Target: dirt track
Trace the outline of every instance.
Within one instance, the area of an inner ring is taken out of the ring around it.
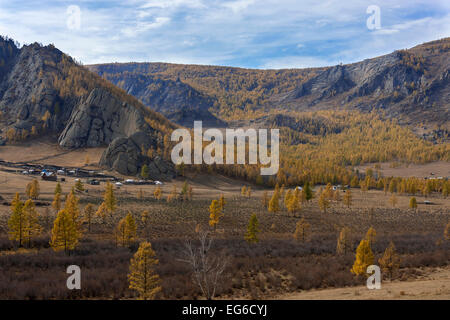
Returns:
[[[364,286],[334,289],[314,290],[289,294],[276,297],[275,299],[298,300],[379,300],[403,299],[408,300],[412,299],[429,300],[450,300],[450,267],[438,269],[419,279],[410,281],[383,282],[381,290],[369,290]]]

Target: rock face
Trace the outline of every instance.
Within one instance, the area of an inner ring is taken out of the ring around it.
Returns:
[[[160,79],[154,76],[146,74],[139,74],[127,73],[117,77],[107,78],[113,83],[132,95],[138,98],[147,106],[156,111],[161,113],[170,120],[180,125],[187,127],[193,127],[194,120],[202,120],[205,127],[222,127],[226,124],[214,116],[208,109],[214,104],[215,100],[212,98],[199,92],[189,85],[178,80],[174,81],[165,79]],[[100,71],[94,67],[89,67],[94,71]],[[103,73],[99,72],[100,76]]]
[[[177,127],[161,115],[147,108],[137,100],[78,64],[52,45],[44,46],[36,43],[19,48],[14,41],[0,36],[0,146],[10,139],[14,141],[24,139],[31,135],[46,135],[57,136],[61,147],[73,149],[77,148],[109,146],[102,158],[102,165],[128,175],[136,175],[144,164],[151,164],[151,172],[154,179],[170,178],[174,172],[173,166],[161,159],[156,159],[152,162],[149,158],[142,156],[141,147],[157,149],[163,142],[161,137]]]
[[[144,117],[138,109],[134,108],[127,104],[122,102],[113,96],[108,91],[101,89],[94,89],[85,100],[80,103],[74,110],[65,128],[59,138],[59,143],[62,147],[69,148],[92,147],[104,146],[110,143],[115,139],[121,137],[128,137],[133,133],[148,127],[145,122]]]
[[[103,154],[100,161],[100,165],[114,170],[125,175],[137,175],[145,164],[148,164],[151,179],[156,179],[167,180],[173,178],[176,174],[175,169],[173,164],[158,157],[151,159],[141,154],[142,147],[147,149],[155,144],[154,138],[146,133],[141,131],[132,134],[130,137],[119,137],[113,140]]]

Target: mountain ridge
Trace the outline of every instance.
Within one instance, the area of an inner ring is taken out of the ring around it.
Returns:
[[[387,118],[395,118],[418,129],[423,122],[450,130],[449,124],[446,119],[450,118],[449,106],[450,102],[450,37],[422,44],[406,50],[398,50],[388,54],[349,64],[318,68],[266,70],[250,69],[232,67],[159,63],[121,63],[89,65],[88,68],[140,99],[146,105],[168,115],[167,109],[174,108],[162,98],[155,107],[148,97],[156,92],[151,85],[156,81],[179,81],[202,95],[202,104],[209,104],[208,110],[217,118],[226,122],[244,117],[254,119],[268,112],[289,110],[297,112],[326,109],[330,107],[351,108],[366,112],[377,110],[385,113]],[[152,83],[140,82],[143,88],[130,90],[130,81],[140,77],[151,77]],[[184,97],[186,107],[194,108],[194,101],[188,99],[185,92],[174,89],[172,94]]]

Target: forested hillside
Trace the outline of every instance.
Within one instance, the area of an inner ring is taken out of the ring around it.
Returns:
[[[386,118],[395,118],[404,124],[410,124],[429,135],[448,133],[450,113],[449,109],[450,97],[450,38],[426,43],[408,50],[399,50],[387,55],[347,65],[340,65],[324,68],[277,70],[257,70],[226,67],[191,65],[178,65],[163,63],[136,63],[92,65],[88,67],[103,77],[139,98],[148,106],[164,113],[166,109],[175,108],[169,99],[164,107],[165,101],[156,101],[148,97],[161,90],[160,82],[165,81],[179,82],[192,89],[183,91],[173,86],[173,94],[184,96],[186,104],[180,104],[178,108],[195,108],[198,103],[205,109],[204,105],[208,103],[210,111],[222,120],[253,119],[264,115],[270,111],[308,111],[334,108],[355,109],[366,112],[373,110],[383,110]],[[190,99],[192,92],[196,92],[203,99]]]

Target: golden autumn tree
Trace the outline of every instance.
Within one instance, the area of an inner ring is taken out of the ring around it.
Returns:
[[[130,267],[130,273],[128,274],[129,288],[135,290],[139,293],[139,298],[145,300],[154,299],[157,293],[161,292],[161,281],[154,269],[159,262],[154,251],[149,242],[142,242],[131,260]]]
[[[128,212],[127,216],[126,216],[120,220],[117,226],[116,230],[117,242],[123,246],[128,246],[133,242],[136,237],[137,229],[136,225],[135,220],[132,215],[131,212]]]
[[[91,224],[93,217],[95,213],[94,205],[90,203],[88,203],[85,207],[83,213],[83,217],[84,221],[88,224],[88,230],[90,233],[91,228]]]
[[[298,241],[304,242],[308,240],[309,234],[310,224],[307,222],[306,221],[304,217],[302,217],[296,224],[296,228],[294,233],[293,235],[294,239],[295,239]]]
[[[14,198],[11,203],[11,209],[12,213],[8,221],[9,233],[9,240],[19,241],[19,246],[22,246],[25,237],[26,223],[26,217],[23,211],[23,203],[20,199],[19,193],[16,193]]]
[[[212,200],[212,201],[209,208],[210,217],[209,221],[209,225],[214,228],[214,232],[216,229],[217,225],[219,222],[221,217],[223,216],[220,204],[218,200]]]
[[[410,199],[409,206],[410,208],[416,210],[417,210],[417,201],[415,197],[413,197]]]
[[[72,189],[70,193],[67,195],[65,203],[64,209],[66,212],[72,218],[74,223],[78,230],[80,230],[81,226],[80,216],[79,203],[79,199],[75,194],[74,190]]]
[[[327,193],[328,192],[324,191],[320,194],[320,196],[318,201],[319,207],[325,214],[327,209],[330,205],[329,200],[327,198]]]
[[[61,194],[59,193],[55,193],[54,198],[54,199],[51,205],[53,209],[54,209],[56,213],[60,211],[61,207]]]
[[[370,244],[368,240],[363,239],[357,248],[356,253],[355,261],[351,270],[350,270],[353,274],[358,275],[366,275],[367,268],[368,266],[373,264],[374,260],[374,256],[370,246]]]
[[[78,230],[78,228],[73,219],[71,215],[64,209],[59,211],[55,220],[52,230],[52,234],[50,244],[54,251],[59,251],[63,250],[67,253],[72,250],[77,246],[79,239],[81,235]]]
[[[74,186],[77,191],[83,191],[85,190],[84,185],[81,180],[82,179],[77,179],[75,183],[75,186]]]
[[[366,238],[364,239],[369,241],[369,245],[372,247],[372,246],[375,242],[377,233],[376,234],[376,230],[372,227],[370,227],[367,232],[365,237]]]
[[[60,182],[57,182],[54,192],[55,196],[57,193],[61,194],[62,192],[62,188]]]
[[[38,221],[38,216],[34,202],[30,199],[28,199],[25,203],[22,209],[24,217],[25,217],[25,229],[24,240],[27,240],[30,247],[31,247],[31,243],[32,239],[39,235],[41,233],[42,229]]]
[[[293,213],[295,215],[301,208],[301,194],[299,189],[295,189],[295,190],[292,196],[291,196],[287,205],[287,208],[289,213]]]
[[[389,245],[386,249],[382,257],[378,261],[383,272],[385,272],[389,275],[389,279],[392,279],[393,274],[399,269],[401,260],[400,259],[400,258],[396,252],[395,247],[393,242],[391,241]]]
[[[338,254],[346,254],[350,252],[353,248],[352,249],[352,244],[351,233],[350,228],[344,226],[340,232],[339,237],[337,242],[337,246],[336,250]]]
[[[112,217],[112,215],[115,210],[117,205],[117,201],[114,194],[114,189],[113,185],[109,182],[108,181],[105,187],[104,200],[108,214],[109,213]]]
[[[289,189],[289,191],[288,189],[286,193],[285,191],[284,204],[284,205],[287,209],[289,205],[289,203],[293,195],[292,192],[293,191]]]
[[[257,243],[259,240],[257,234],[258,236],[259,230],[259,223],[256,214],[252,214],[251,219],[250,217],[249,223],[247,227],[247,231],[244,238],[248,243]]]
[[[154,196],[156,200],[160,200],[162,197],[162,191],[160,187],[159,186],[155,189],[154,194]]]
[[[38,198],[40,193],[40,188],[39,183],[37,179],[35,179],[26,185],[26,193],[29,199],[33,199],[34,200]]]
[[[349,188],[345,193],[343,197],[343,201],[345,205],[346,205],[349,209],[352,204],[352,196],[351,191]]]
[[[102,202],[96,212],[96,216],[102,218],[104,224],[106,221],[106,219],[108,211],[107,207],[105,203],[106,202]]]
[[[280,209],[279,204],[279,193],[278,189],[275,189],[275,190],[272,197],[269,202],[268,209],[269,212],[278,213]]]

